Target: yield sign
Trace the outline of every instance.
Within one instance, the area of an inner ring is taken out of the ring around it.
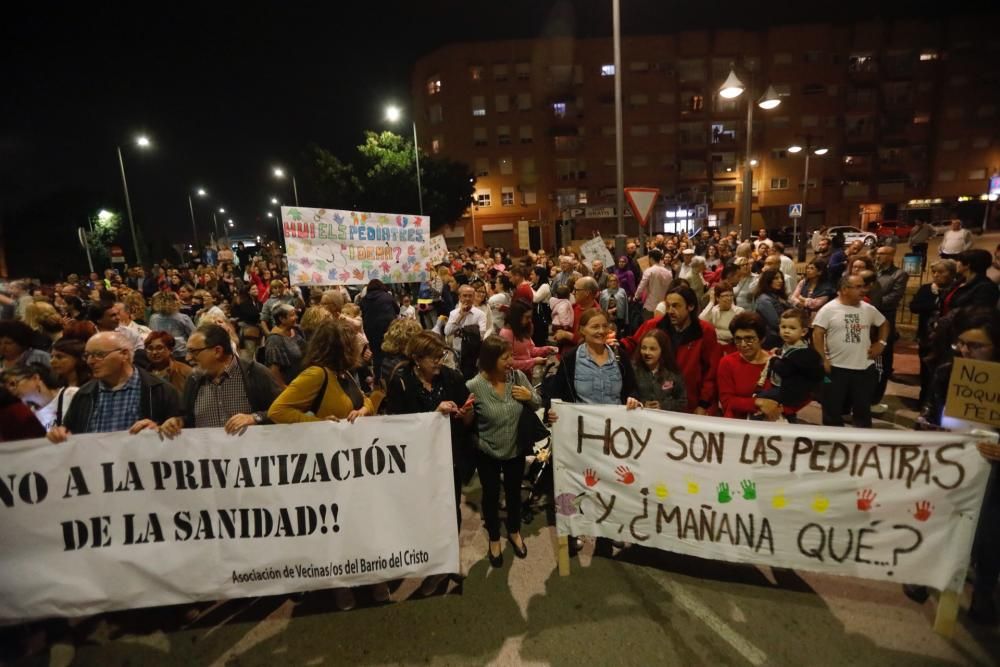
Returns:
[[[650,188],[635,187],[631,188],[625,188],[624,192],[635,215],[641,225],[645,225],[658,197],[660,190],[656,188]]]

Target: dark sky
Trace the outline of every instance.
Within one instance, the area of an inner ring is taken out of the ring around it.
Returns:
[[[31,4],[31,8],[6,9],[0,24],[3,74],[0,90],[0,212],[44,211],[47,206],[59,206],[65,192],[88,192],[89,201],[124,210],[115,146],[122,144],[137,223],[151,233],[189,238],[190,226],[186,195],[198,184],[210,190],[214,203],[232,210],[241,230],[252,232],[270,194],[291,198],[290,190],[270,178],[270,166],[278,162],[294,167],[311,142],[344,155],[361,140],[363,130],[379,128],[385,99],[407,102],[410,65],[418,56],[448,42],[570,33],[579,36],[610,35],[610,0],[504,0],[500,2],[415,0],[396,2],[361,1],[224,3],[150,3],[139,0],[128,3]],[[624,32],[662,32],[691,27],[758,27],[781,22],[854,18],[880,13],[895,16],[951,11],[945,7],[898,2],[886,4],[848,1],[811,10],[804,2],[735,3],[719,0],[622,0]],[[145,130],[155,143],[155,150],[140,153],[130,146],[133,135]],[[58,211],[81,218],[94,211]],[[207,204],[200,212],[202,226],[207,222]]]

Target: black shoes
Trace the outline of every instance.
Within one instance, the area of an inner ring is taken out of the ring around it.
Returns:
[[[520,559],[526,558],[528,552],[526,544],[522,537],[521,541],[523,545],[519,548],[513,541],[508,538],[515,556]]]
[[[503,555],[502,551],[495,556],[488,546],[487,556],[492,567],[497,568],[502,567],[503,563]]]
[[[929,589],[925,586],[908,584],[904,584],[903,587],[904,594],[910,599],[920,604],[926,602],[929,597]]]

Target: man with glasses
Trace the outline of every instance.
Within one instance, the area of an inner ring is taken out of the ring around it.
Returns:
[[[160,431],[171,437],[181,432],[182,428],[224,428],[227,434],[241,434],[249,426],[270,423],[267,417],[268,410],[281,391],[269,369],[253,360],[244,361],[234,354],[228,332],[217,324],[207,324],[198,328],[188,339],[187,357],[197,368],[189,377],[182,393],[181,414],[164,421]]]
[[[813,344],[824,360],[824,369],[830,380],[823,393],[822,412],[823,425],[844,426],[843,411],[846,402],[850,402],[854,427],[872,427],[871,405],[878,380],[874,360],[886,349],[890,326],[888,320],[872,305],[862,300],[863,278],[859,275],[846,275],[841,279],[837,298],[824,305],[817,313],[813,325]],[[870,333],[872,326],[878,327],[879,339],[871,342]]]
[[[463,285],[458,288],[458,306],[451,311],[444,326],[444,336],[450,337],[452,346],[460,362],[461,370],[464,375],[475,372],[475,361],[472,356],[478,357],[478,350],[481,343],[487,336],[487,321],[484,312],[478,308],[474,307],[474,303],[476,290],[470,285]],[[470,327],[477,329],[479,335],[478,340]]]
[[[79,389],[63,420],[63,426],[55,427],[48,432],[48,439],[53,443],[64,442],[72,433],[101,433],[125,431],[134,434],[146,429],[156,429],[161,423],[179,413],[179,398],[175,389],[163,380],[133,365],[132,352],[129,341],[118,332],[98,332],[87,341],[83,356],[92,373],[92,379]]]

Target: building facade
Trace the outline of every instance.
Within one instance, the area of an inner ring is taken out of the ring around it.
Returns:
[[[790,225],[788,205],[805,201],[809,226],[844,224],[863,226],[880,219],[939,219],[957,206],[962,217],[984,216],[987,179],[1000,169],[1000,38],[996,18],[968,16],[937,23],[916,20],[773,27],[763,31],[717,30],[623,38],[621,72],[614,71],[611,39],[547,39],[455,44],[437,50],[414,63],[412,94],[422,150],[468,163],[476,176],[476,204],[448,236],[454,245],[556,246],[559,221],[568,220],[575,238],[614,234],[616,195],[614,77],[622,76],[625,186],[658,187],[663,194],[646,230],[653,233],[702,224],[693,218],[698,204],[705,204],[710,220],[724,227],[740,220],[744,159],[753,165],[752,225],[772,228]],[[747,100],[756,102],[771,85],[782,101],[774,110],[754,108],[750,156],[746,156]],[[749,89],[733,100],[717,93],[732,68]],[[788,152],[792,144],[810,148],[808,185],[805,189],[805,152]],[[626,233],[638,234],[636,220],[626,217]]]

